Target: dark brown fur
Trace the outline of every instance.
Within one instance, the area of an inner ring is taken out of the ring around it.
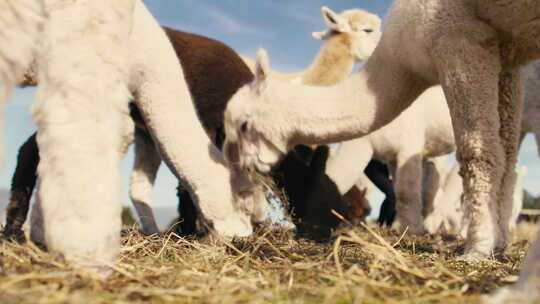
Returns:
[[[19,242],[24,241],[24,235],[22,231],[22,227],[27,217],[30,201],[37,177],[37,168],[39,161],[39,153],[36,141],[36,134],[34,133],[21,147],[19,150],[15,172],[12,180],[10,200],[6,210],[6,226],[3,233],[6,238],[15,240]]]

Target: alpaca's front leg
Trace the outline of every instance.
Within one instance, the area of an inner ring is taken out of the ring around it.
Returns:
[[[336,185],[342,195],[348,192],[354,185],[359,178],[363,175],[363,171],[372,157],[373,153],[373,149],[368,137],[364,137],[342,143],[337,152],[327,160],[326,173]]]
[[[224,164],[222,154],[212,143],[205,132],[194,108],[190,92],[185,79],[182,68],[167,36],[141,2],[137,2],[131,42],[133,50],[130,56],[133,73],[131,84],[136,96],[135,100],[141,113],[165,163],[189,191],[200,211],[210,222],[214,231],[223,236],[232,237],[236,236],[241,237],[250,235],[252,231],[250,216],[243,211],[245,206],[235,199],[231,182],[232,174]]]
[[[161,158],[151,138],[141,130],[137,129],[135,133],[135,160],[130,182],[130,195],[131,199],[140,219],[143,233],[149,235],[159,233],[159,229],[156,223],[154,215],[151,207],[153,187],[159,167],[161,163]]]
[[[39,77],[38,100],[32,111],[39,129],[37,139],[40,150],[40,163],[38,167],[39,183],[38,195],[42,205],[46,241],[48,249],[62,253],[69,260],[80,266],[102,272],[115,260],[120,248],[121,208],[120,158],[119,154],[122,123],[122,111],[126,111],[129,98],[127,87],[127,42],[131,28],[134,0],[112,1],[94,0],[90,1],[52,1],[48,11],[50,16],[46,25],[42,51],[39,57]]]
[[[408,231],[414,234],[421,234],[425,233],[422,220],[422,197],[421,193],[422,189],[422,156],[417,154],[412,156],[398,156],[397,163],[397,170],[395,178],[395,183],[397,203],[396,207],[397,215],[397,219],[402,229],[408,227]]]
[[[522,108],[523,104],[521,80],[519,70],[515,69],[513,70],[504,70],[501,74],[499,82],[499,104],[500,126],[500,134],[506,159],[503,178],[499,194],[499,223],[502,233],[497,241],[497,249],[504,250],[511,239],[512,215],[512,211],[514,207],[513,193],[516,182],[516,167],[521,131]]]
[[[463,178],[463,204],[465,209],[466,219],[469,223],[466,246],[465,257],[474,259],[490,255],[496,244],[496,238],[500,231],[498,224],[497,197],[501,184],[505,159],[499,133],[500,126],[498,108],[498,84],[500,69],[499,57],[497,49],[486,49],[478,42],[461,39],[457,41],[449,41],[440,45],[433,54],[434,58],[439,58],[437,66],[452,118],[457,148],[457,156],[460,166],[460,174]]]

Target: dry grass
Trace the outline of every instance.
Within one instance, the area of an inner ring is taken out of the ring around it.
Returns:
[[[216,303],[435,303],[478,303],[480,296],[514,280],[533,233],[527,232],[509,247],[507,254],[491,261],[477,264],[468,264],[457,259],[462,243],[458,241],[444,241],[439,238],[401,236],[373,226],[344,230],[332,242],[323,244],[297,239],[289,232],[261,231],[251,239],[216,245],[208,241],[193,241],[178,238],[171,234],[144,238],[133,228],[124,230],[122,255],[113,275],[105,280],[71,269],[60,257],[41,251],[33,245],[0,244],[0,303],[189,303],[193,302]]]

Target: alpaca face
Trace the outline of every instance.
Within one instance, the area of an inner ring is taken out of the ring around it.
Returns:
[[[339,14],[326,7],[322,7],[321,12],[324,20],[328,28],[324,31],[313,33],[313,37],[317,39],[324,40],[337,36],[343,36],[351,55],[359,62],[367,60],[371,55],[375,49],[381,37],[381,21],[378,16],[359,9],[346,10]]]
[[[263,117],[272,117],[271,111],[260,112],[255,105],[266,103],[271,99],[266,91],[266,81],[269,69],[267,57],[265,52],[259,52],[256,64],[255,73],[255,80],[249,85],[245,86],[238,91],[231,99],[224,114],[224,122],[226,137],[223,149],[225,158],[230,167],[239,170],[250,170],[254,169],[264,174],[269,173],[274,165],[278,163],[284,156],[287,150],[287,144],[277,145],[267,139],[268,134],[263,135],[260,131],[255,130],[252,126],[257,123],[255,118],[260,119]],[[272,138],[280,136],[272,136],[275,134],[271,134]]]

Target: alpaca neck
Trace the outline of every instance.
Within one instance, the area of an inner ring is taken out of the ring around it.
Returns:
[[[350,38],[345,35],[335,35],[329,38],[327,42],[322,47],[317,56],[312,64],[304,73],[302,77],[302,83],[307,85],[328,86],[333,85],[344,80],[351,72],[355,62],[350,50]]]
[[[268,87],[269,96],[264,99],[272,102],[270,110],[263,115],[273,116],[280,112],[284,122],[275,131],[282,138],[288,140],[285,147],[277,147],[286,149],[296,144],[324,144],[344,141],[363,136],[385,125],[391,121],[415,100],[421,92],[429,86],[426,82],[417,79],[404,70],[397,64],[386,63],[382,66],[382,61],[375,53],[368,61],[363,70],[335,86],[329,87],[316,87],[279,82],[275,82]],[[267,126],[270,130],[273,126]]]

